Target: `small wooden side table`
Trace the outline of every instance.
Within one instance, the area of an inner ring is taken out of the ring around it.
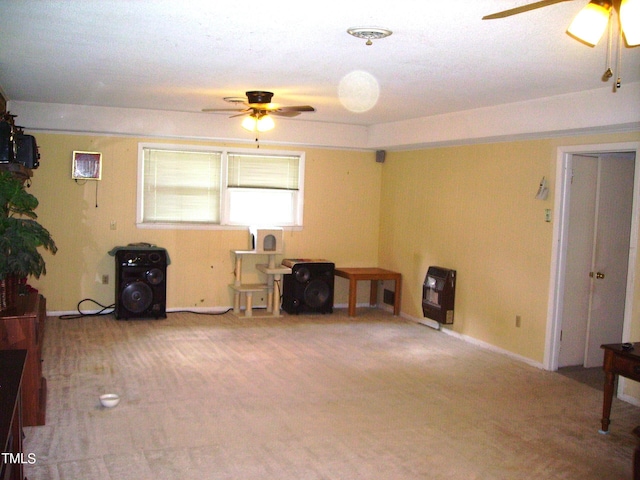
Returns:
[[[374,307],[377,303],[377,289],[379,280],[395,280],[394,316],[400,314],[402,280],[400,273],[376,267],[366,267],[364,268],[335,268],[335,275],[345,278],[349,280],[349,290],[348,317],[354,317],[356,313],[357,285],[357,281],[370,281],[370,305]]]
[[[616,375],[621,375],[636,381],[640,381],[640,343],[634,343],[632,344],[607,344],[600,347],[604,350],[604,359],[603,368],[605,375],[603,407],[602,426],[600,433],[608,433],[610,421],[610,416]],[[628,345],[632,345],[632,348],[624,348]]]

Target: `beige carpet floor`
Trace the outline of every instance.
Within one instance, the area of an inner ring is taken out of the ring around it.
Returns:
[[[219,317],[174,312],[165,320],[115,321],[111,316],[66,320],[49,318],[46,329],[43,358],[49,389],[46,426],[26,428],[25,451],[36,455],[36,463],[25,467],[29,480],[254,479],[302,480],[405,479],[629,479],[635,438],[630,431],[640,423],[640,409],[616,399],[613,404],[611,434],[599,435],[602,392],[553,372],[543,371],[421,325],[394,317],[385,311],[362,308],[356,318],[348,318],[342,309],[331,315],[286,316],[280,319],[239,319],[228,313]],[[99,406],[98,395],[114,391],[123,397],[119,405],[111,410]]]

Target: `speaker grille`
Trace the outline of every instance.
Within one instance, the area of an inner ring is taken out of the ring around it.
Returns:
[[[122,290],[120,298],[124,307],[130,312],[138,314],[143,312],[151,306],[153,302],[153,292],[150,286],[140,280],[137,280],[126,285]]]
[[[115,253],[116,267],[116,289],[115,318],[120,319],[153,318],[166,318],[166,279],[167,257],[165,249],[130,249],[120,249]]]
[[[297,263],[292,266],[292,273],[283,277],[283,296],[282,309],[290,314],[309,313],[332,313],[333,309],[334,275],[335,264],[328,262]]]
[[[303,295],[305,303],[310,307],[316,309],[320,308],[326,304],[331,295],[330,287],[325,280],[315,279],[311,280],[304,290],[304,294]]]

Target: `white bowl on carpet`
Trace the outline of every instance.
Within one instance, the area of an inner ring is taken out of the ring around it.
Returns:
[[[115,407],[119,403],[120,399],[120,397],[116,394],[111,393],[109,394],[104,394],[100,396],[100,401],[103,406],[109,408]]]

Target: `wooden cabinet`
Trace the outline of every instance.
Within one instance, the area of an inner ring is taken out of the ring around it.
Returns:
[[[27,354],[27,350],[0,350],[0,438],[3,455],[0,459],[0,479],[15,480],[24,480],[23,469],[22,426],[20,388]]]
[[[31,293],[23,296],[19,296],[17,308],[12,312],[8,312],[0,317],[0,349],[21,350],[27,350],[27,357],[22,384],[22,393],[23,425],[28,426],[45,425],[46,399],[46,381],[42,375],[42,346],[46,314],[46,300],[43,296],[36,293]]]

